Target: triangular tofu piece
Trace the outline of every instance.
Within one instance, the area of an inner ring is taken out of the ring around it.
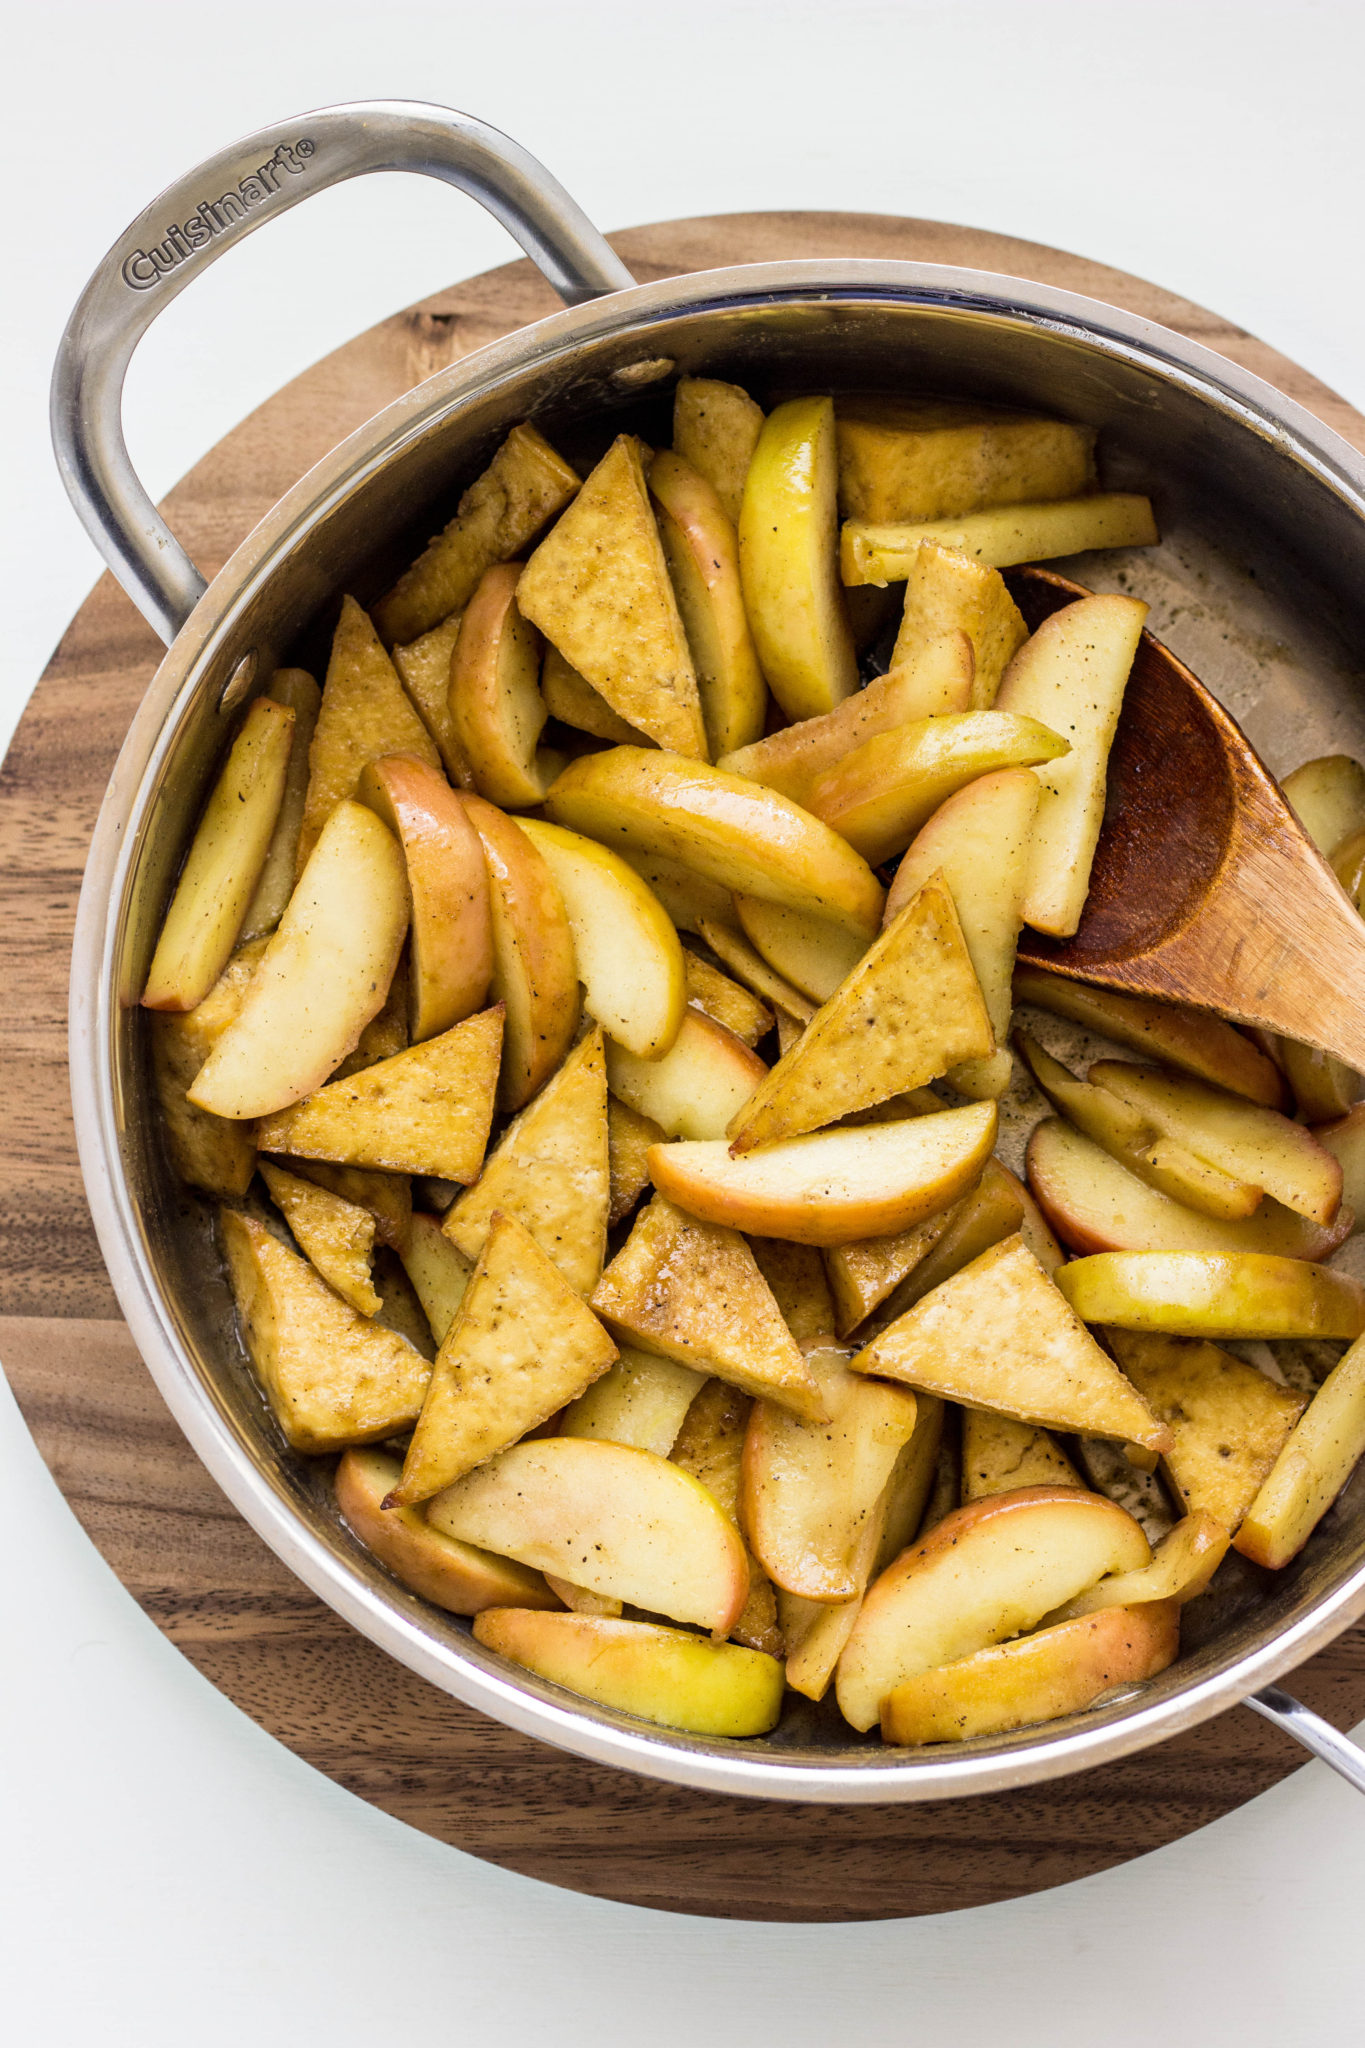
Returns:
[[[495,1213],[478,1264],[433,1366],[430,1388],[391,1503],[407,1505],[431,1497],[526,1434],[584,1392],[614,1361],[618,1350],[604,1329],[525,1229],[512,1218]]]
[[[729,1127],[733,1153],[828,1126],[842,1117],[929,1082],[960,1061],[984,1057],[994,1050],[994,1035],[950,892],[936,874],[913,896],[751,1096]]]
[[[381,1296],[374,1285],[371,1270],[376,1230],[375,1219],[367,1210],[327,1190],[263,1161],[259,1167],[270,1193],[299,1246],[329,1285],[364,1316],[372,1316],[380,1308]]]
[[[966,1408],[963,1413],[962,1470],[962,1502],[1034,1486],[1082,1487],[1086,1484],[1049,1432],[984,1409]]]
[[[734,1229],[701,1222],[658,1194],[638,1218],[626,1244],[607,1269],[590,1299],[592,1307],[629,1343],[723,1379],[747,1393],[774,1402],[811,1421],[827,1420],[820,1390],[744,1238]]]
[[[441,1034],[327,1086],[299,1104],[261,1120],[259,1143],[263,1151],[339,1162],[346,1165],[433,1176],[465,1184],[478,1176],[487,1144],[498,1077],[503,1017],[502,1006],[497,1004]]]
[[[375,1219],[377,1243],[402,1253],[408,1243],[413,1215],[411,1184],[407,1175],[372,1171],[316,1160],[295,1159],[291,1160],[291,1169],[313,1184],[364,1210]]]
[[[412,704],[367,614],[347,595],[334,636],[318,718],[309,752],[310,771],[295,868],[300,874],[335,804],[354,795],[361,773],[368,763],[388,753],[409,752],[440,771],[442,760],[425,724]]]
[[[474,1186],[458,1198],[444,1220],[444,1234],[471,1260],[480,1255],[495,1211],[506,1212],[523,1225],[578,1293],[587,1296],[600,1278],[605,1255],[610,1194],[606,1073],[603,1032],[595,1026],[504,1134]]]
[[[639,440],[620,435],[524,568],[517,590],[517,607],[623,719],[669,751],[705,761],[708,756],[697,681],[648,494]]]
[[[1037,1425],[1135,1443],[1161,1453],[1170,1449],[1173,1435],[1085,1328],[1018,1234],[994,1246],[919,1301],[851,1360],[852,1368]]]
[[[246,1344],[277,1419],[292,1447],[304,1453],[319,1454],[386,1437],[411,1427],[421,1410],[431,1366],[410,1343],[341,1300],[307,1261],[277,1239],[263,1223],[238,1211],[220,1210],[221,1240]]]
[[[610,1187],[609,1227],[613,1227],[629,1214],[649,1183],[648,1152],[652,1145],[664,1141],[666,1134],[658,1123],[634,1110],[612,1094],[608,1103],[608,1124]]]
[[[438,748],[450,782],[458,789],[473,790],[476,785],[465,749],[457,731],[449,700],[452,658],[463,620],[463,610],[454,612],[429,631],[407,644],[393,646],[391,658],[401,681]]]

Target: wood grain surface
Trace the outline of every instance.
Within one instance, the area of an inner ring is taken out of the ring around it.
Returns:
[[[1263,1721],[1240,1708],[1156,1750],[1052,1785],[958,1802],[848,1809],[753,1802],[681,1791],[578,1761],[503,1728],[428,1686],[353,1632],[286,1571],[222,1497],[173,1424],[121,1323],[84,1203],[72,1132],[65,1059],[67,975],[76,898],[96,812],[119,745],[161,649],[130,603],[106,576],[73,620],[27,708],[0,776],[0,1356],[40,1450],[81,1523],[137,1602],[204,1675],[261,1725],[353,1793],[429,1834],[509,1868],[590,1894],[684,1912],[772,1920],[883,1918],[951,1910],[1056,1886],[1176,1839],[1237,1806],[1302,1762],[1302,1753]],[[215,448],[169,497],[168,518],[210,576],[268,507],[339,439],[422,378],[558,304],[530,264],[521,261],[448,290],[370,330],[285,387]],[[1101,265],[1008,238],[931,222],[835,214],[757,214],[685,221],[624,232],[612,241],[641,281],[727,263],[801,256],[864,256],[950,263],[1028,277],[1116,303],[1178,329],[1269,379],[1365,450],[1365,420],[1303,371],[1199,307]],[[1365,1633],[1354,1630],[1294,1674],[1294,1690],[1340,1726],[1365,1716]]]

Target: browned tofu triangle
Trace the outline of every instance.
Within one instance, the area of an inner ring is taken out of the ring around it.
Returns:
[[[728,1129],[734,1152],[825,1127],[842,1117],[938,1078],[960,1060],[984,1057],[994,1049],[994,1035],[949,890],[936,874],[903,908],[754,1093]]]
[[[1061,1486],[1084,1487],[1085,1483],[1053,1437],[1046,1431],[995,1412],[968,1407],[963,1411],[962,1474],[962,1502],[1034,1486]]]
[[[609,1266],[591,1297],[591,1305],[625,1341],[723,1379],[747,1393],[771,1400],[810,1420],[826,1420],[819,1389],[744,1238],[734,1229],[701,1222],[657,1194],[639,1217],[625,1246]]]
[[[586,1296],[599,1280],[605,1255],[610,1186],[605,1057],[602,1030],[595,1026],[531,1103],[508,1128],[474,1186],[458,1198],[444,1220],[444,1233],[469,1259],[479,1257],[495,1211],[502,1211],[520,1221],[577,1292]]]
[[[707,748],[696,676],[649,499],[639,440],[622,434],[590,475],[575,499],[531,557],[516,589],[519,609],[622,718],[670,752],[705,760]]]
[[[502,1005],[496,1005],[432,1038],[327,1086],[294,1107],[261,1120],[261,1150],[468,1183],[478,1175],[487,1143],[497,1083],[503,1019]]]
[[[299,1246],[328,1284],[363,1315],[372,1316],[379,1308],[382,1300],[373,1282],[371,1270],[376,1231],[375,1218],[363,1207],[265,1161],[259,1167],[273,1200],[283,1214]]]
[[[1173,1436],[1081,1323],[1018,1234],[991,1248],[908,1310],[850,1362],[855,1370],[888,1377],[974,1407],[987,1408],[1025,1422],[1168,1450]]]
[[[296,1451],[317,1454],[383,1438],[410,1427],[420,1412],[431,1367],[416,1349],[387,1327],[367,1318],[338,1297],[308,1262],[279,1241],[264,1224],[241,1212],[220,1210],[221,1240],[246,1344],[280,1426]]]
[[[354,795],[361,773],[371,761],[391,753],[410,753],[440,771],[442,765],[438,750],[408,696],[368,616],[351,596],[345,597],[335,633],[320,708],[309,753],[310,772],[296,858],[296,874],[301,872],[335,804]]]
[[[426,1500],[516,1441],[578,1396],[612,1364],[618,1350],[604,1329],[522,1225],[498,1212],[492,1219],[483,1252],[434,1365],[428,1394],[391,1502],[397,1505]]]

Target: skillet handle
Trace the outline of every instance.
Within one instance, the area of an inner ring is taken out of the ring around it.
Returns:
[[[128,362],[146,329],[195,274],[264,222],[318,191],[370,172],[406,170],[440,178],[474,197],[508,229],[570,306],[631,286],[635,280],[569,195],[532,156],[501,132],[463,113],[418,102],[374,101],[328,107],[264,129],[222,151],[162,193],[136,220],[100,263],[70,318],[57,355],[51,393],[51,427],[60,473],[83,524],[121,584],[167,644],[173,640],[205,589],[205,582],[148,497],[130,463],[122,430],[121,399]]]
[[[1344,1778],[1358,1791],[1365,1792],[1365,1751],[1322,1717],[1276,1686],[1268,1686],[1247,1697],[1244,1703],[1295,1739]]]

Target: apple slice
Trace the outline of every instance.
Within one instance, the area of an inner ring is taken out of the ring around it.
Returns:
[[[1282,779],[1280,789],[1317,848],[1329,861],[1348,838],[1365,827],[1365,767],[1350,757],[1341,754],[1311,759]]]
[[[974,1098],[1005,1093],[1013,1072],[1007,1046],[1013,1004],[1012,981],[1031,856],[1031,835],[1040,797],[1039,783],[1031,770],[1016,767],[984,775],[949,797],[919,831],[898,867],[883,916],[888,925],[904,905],[937,872],[950,891],[996,1041],[996,1054],[984,1061],[972,1061],[955,1068],[948,1077],[955,1088]]]
[[[997,712],[1031,717],[1068,736],[1071,752],[1038,771],[1043,796],[1034,827],[1030,873],[1024,901],[1024,920],[1036,929],[1064,937],[1076,932],[1089,888],[1091,868],[1104,810],[1108,756],[1148,607],[1138,599],[1117,595],[1086,597],[1049,616],[1011,662],[996,697]]]
[[[264,1224],[241,1211],[219,1210],[220,1239],[247,1349],[278,1423],[295,1451],[320,1455],[410,1429],[419,1414],[431,1368],[419,1351],[381,1322],[365,1316],[341,1299],[306,1260],[280,1242]]]
[[[420,1301],[435,1342],[439,1349],[456,1317],[473,1273],[473,1263],[446,1238],[436,1217],[419,1211],[412,1214],[405,1243],[400,1250],[404,1268]]]
[[[923,825],[951,795],[982,776],[1004,769],[1053,762],[1068,752],[1070,742],[1040,720],[1005,707],[987,711],[944,714],[907,723],[863,742],[816,779],[807,796],[808,809],[832,827],[869,861],[878,864],[903,852]]]
[[[747,1429],[755,1404],[752,1399],[720,1378],[712,1377],[703,1384],[690,1404],[671,1453],[672,1461],[701,1481],[743,1535],[740,1513],[741,1473]],[[752,1648],[780,1656],[785,1648],[777,1622],[775,1588],[746,1542],[746,1557],[750,1580],[748,1599],[730,1632],[732,1638]]]
[[[990,1411],[968,1407],[963,1410],[962,1489],[963,1503],[1033,1486],[1086,1486],[1071,1463],[1049,1432]]]
[[[1207,1512],[1195,1511],[1180,1519],[1155,1549],[1149,1566],[1103,1580],[1075,1598],[1048,1619],[1050,1623],[1060,1623],[1110,1607],[1132,1607],[1161,1600],[1183,1605],[1205,1590],[1226,1553],[1230,1542],[1228,1528]]]
[[[744,1441],[741,1519],[751,1546],[768,1575],[786,1591],[821,1603],[851,1600],[859,1590],[854,1564],[859,1542],[880,1501],[900,1453],[915,1432],[916,1408],[912,1393],[851,1375],[839,1351],[808,1353],[831,1419],[825,1424],[807,1423],[762,1401],[755,1404]]]
[[[1109,1324],[1121,1329],[1215,1338],[1357,1338],[1365,1328],[1365,1285],[1301,1259],[1255,1253],[1152,1250],[1102,1253],[1074,1260],[1057,1274],[1057,1284],[1078,1316],[1088,1323]]]
[[[528,422],[513,427],[486,469],[462,495],[456,514],[375,608],[376,625],[387,641],[412,641],[466,605],[485,570],[493,563],[514,558],[572,498],[580,483],[575,472]]]
[[[574,669],[556,647],[546,643],[540,679],[540,689],[546,711],[553,717],[577,729],[614,743],[641,745],[655,744],[646,735],[620,717],[594,687]]]
[[[700,935],[722,961],[755,993],[770,1002],[779,1014],[784,1014],[804,1026],[814,1015],[815,1005],[797,989],[783,980],[741,934],[726,925],[707,920],[702,923]]]
[[[1098,1083],[1099,1072],[1122,1063],[1099,1063],[1091,1068],[1092,1081],[1079,1081],[1026,1032],[1019,1032],[1016,1043],[1038,1089],[1079,1130],[1144,1183],[1203,1214],[1230,1220],[1250,1217],[1260,1205],[1262,1188],[1212,1165],[1170,1134],[1170,1118],[1163,1124],[1145,1114],[1142,1105]],[[1276,1112],[1250,1109],[1251,1113],[1274,1117]]]
[[[560,1437],[518,1443],[438,1495],[427,1507],[428,1520],[443,1532],[560,1576],[592,1592],[726,1635],[745,1604],[748,1574],[742,1537],[706,1488],[676,1465],[647,1451],[598,1440]]]
[[[1312,1134],[1337,1161],[1343,1172],[1342,1205],[1358,1216],[1365,1215],[1365,1104],[1358,1104],[1339,1119],[1317,1125]]]
[[[798,804],[807,805],[813,785],[863,742],[914,721],[968,710],[973,683],[973,660],[970,642],[962,631],[947,631],[934,638],[908,659],[820,716],[806,717],[719,759],[718,766],[774,789]]]
[[[892,654],[892,669],[937,635],[956,628],[965,631],[972,646],[975,668],[969,703],[941,708],[986,709],[993,707],[1006,666],[1028,636],[1027,627],[998,570],[951,549],[923,541],[908,568],[901,623]]]
[[[559,1411],[609,1368],[618,1353],[605,1331],[524,1228],[512,1218],[495,1213],[481,1256],[435,1361],[426,1398],[391,1500],[394,1505],[410,1505],[440,1492]],[[579,1575],[551,1564],[547,1567],[579,1583]]]
[[[906,580],[922,543],[926,540],[999,568],[1097,549],[1156,545],[1160,539],[1149,499],[1136,493],[1098,493],[1052,502],[1023,502],[936,521],[908,524],[883,524],[851,519],[844,524],[840,541],[840,566],[844,584],[887,584]]]
[[[1039,1123],[1029,1141],[1026,1157],[1029,1186],[1053,1231],[1075,1252],[1186,1250],[1193,1252],[1263,1252],[1310,1260],[1324,1259],[1349,1234],[1354,1222],[1343,1204],[1330,1229],[1313,1224],[1266,1198],[1250,1218],[1224,1219],[1201,1214],[1140,1181],[1119,1162],[1059,1118]]]
[[[496,1213],[512,1216],[525,1228],[578,1294],[586,1296],[599,1280],[605,1255],[610,1191],[605,1060],[601,1028],[596,1026],[570,1054],[560,1069],[503,1134],[475,1184],[460,1195],[444,1218],[443,1233],[469,1261],[478,1259]]]
[[[297,851],[309,778],[309,752],[322,697],[315,679],[303,669],[287,668],[275,670],[266,693],[270,700],[292,711],[294,721],[283,795],[262,871],[242,922],[238,943],[245,944],[274,931],[293,891],[298,869]]]
[[[905,1230],[955,1200],[980,1174],[996,1138],[997,1118],[993,1102],[900,1122],[811,1133],[769,1145],[736,1158],[722,1141],[681,1142],[653,1147],[648,1159],[655,1187],[693,1215],[712,1223],[819,1246]]]
[[[1234,1538],[1235,1547],[1256,1564],[1278,1570],[1295,1557],[1339,1494],[1365,1450],[1365,1347],[1354,1343],[1322,1384],[1282,1448]]]
[[[648,1151],[652,1145],[662,1140],[665,1135],[661,1127],[650,1118],[640,1114],[614,1096],[608,1096],[609,1203],[608,1226],[613,1228],[628,1216],[649,1184]]]
[[[313,1092],[356,1044],[365,1026],[383,1007],[407,930],[409,901],[402,853],[393,837],[370,810],[347,801],[334,809],[275,933],[269,940],[238,1015],[221,1035],[187,1094],[192,1103],[221,1117],[251,1118],[279,1110]]]
[[[702,920],[724,923],[737,923],[731,891],[678,861],[642,852],[638,847],[626,845],[616,848],[659,898],[679,932],[699,933]]]
[[[1278,1036],[1273,1044],[1298,1112],[1310,1122],[1321,1122],[1346,1115],[1361,1094],[1361,1077],[1342,1062],[1318,1048]]]
[[[1132,1607],[1111,1606],[917,1675],[893,1689],[880,1707],[883,1742],[905,1746],[960,1741],[1000,1734],[1087,1710],[1110,1692],[1151,1679],[1174,1662],[1179,1650],[1179,1604],[1155,1600]]]
[[[436,745],[451,784],[458,790],[472,791],[475,786],[472,770],[459,739],[450,706],[450,681],[451,665],[464,614],[458,609],[426,633],[406,645],[393,646],[390,657],[408,695]]]
[[[327,1086],[294,1107],[262,1119],[258,1143],[266,1151],[400,1173],[428,1174],[463,1183],[474,1180],[482,1164],[492,1119],[503,1024],[500,1004],[469,1018],[444,1033]]]
[[[391,755],[370,763],[361,774],[358,795],[396,835],[403,850],[412,905],[409,981],[411,1038],[413,1043],[435,1036],[468,1017],[485,1004],[494,965],[488,877],[480,840],[461,801],[438,770],[410,756]]]
[[[518,610],[516,595],[523,564],[505,561],[486,570],[465,610],[451,660],[449,702],[456,735],[480,795],[504,808],[518,809],[538,804],[563,763],[562,754],[538,746],[548,713],[539,689],[540,637]]]
[[[828,1000],[858,964],[867,948],[863,937],[835,923],[739,893],[732,901],[745,937],[773,971],[818,1005]]]
[[[861,1732],[875,1726],[881,1701],[895,1688],[916,1675],[956,1661],[1034,1626],[1041,1618],[1109,1573],[1136,1569],[1150,1562],[1150,1546],[1134,1519],[1112,1503],[1077,1489],[1040,1487],[992,1496],[957,1509],[884,1571],[868,1593],[837,1670],[836,1691],[841,1712]]]
[[[854,1330],[895,1291],[904,1279],[924,1260],[947,1231],[960,1206],[955,1203],[908,1230],[888,1236],[873,1236],[826,1248],[824,1257],[837,1312],[837,1335],[842,1338]],[[1008,1230],[1018,1229],[1020,1216],[1016,1205]],[[989,1173],[994,1161],[988,1161],[984,1173]]]
[[[562,896],[544,858],[517,823],[479,797],[461,799],[481,840],[489,877],[494,963],[493,992],[506,1008],[506,1032],[498,1094],[500,1108],[519,1110],[558,1067],[574,1040],[580,1016],[579,977],[571,927]]]
[[[773,1028],[773,1012],[749,990],[719,971],[712,963],[685,947],[683,953],[685,981],[688,1003],[730,1031],[750,1049]]]
[[[1023,1233],[1025,1243],[1048,1272],[1055,1270],[1031,1232],[1026,1207],[1026,1193],[1013,1175],[994,1158],[988,1159],[978,1183],[940,1219],[931,1219],[932,1240],[922,1256],[914,1260],[886,1297],[875,1327],[884,1328],[929,1293],[1004,1238]]]
[[[818,1388],[748,1247],[737,1231],[706,1225],[657,1195],[637,1219],[627,1243],[608,1266],[589,1303],[625,1342],[730,1382],[745,1392],[771,1399],[804,1417],[823,1421],[825,1412]]]
[[[515,1562],[445,1536],[431,1525],[419,1509],[384,1509],[383,1504],[399,1477],[400,1461],[380,1449],[351,1447],[342,1454],[335,1476],[336,1499],[341,1515],[355,1535],[404,1585],[446,1611],[471,1616],[489,1607],[557,1608],[558,1603],[541,1575]]]
[[[947,885],[935,876],[909,901],[754,1093],[730,1129],[736,1152],[822,1127],[935,1079],[956,1062],[989,1054],[995,1045],[989,1019]]]
[[[879,924],[884,893],[865,861],[835,832],[785,798],[746,779],[673,754],[619,746],[575,761],[554,783],[547,799],[547,812],[557,822],[618,848],[672,861],[724,887],[819,915],[871,936]]]
[[[187,1012],[203,1000],[220,976],[234,948],[268,854],[285,790],[294,720],[293,712],[266,697],[253,702],[207,801],[164,920],[141,1000],[148,1009]]]
[[[763,733],[768,693],[745,612],[740,580],[736,527],[712,484],[679,454],[667,451],[655,456],[647,474],[664,553],[694,663],[710,753],[714,756],[745,746]]]
[[[388,754],[410,754],[440,772],[440,757],[424,723],[410,701],[370,619],[352,597],[345,597],[332,644],[318,717],[310,749],[310,771],[297,853],[300,874],[336,804],[354,796],[362,771],[369,762]]]
[[[1037,1425],[1130,1442],[1161,1451],[1172,1443],[1171,1432],[1096,1343],[1059,1287],[1069,1268],[1052,1281],[1018,1235],[993,1246],[888,1326],[851,1360],[853,1370],[878,1375]]]
[[[762,668],[774,696],[792,720],[826,713],[859,687],[856,656],[838,572],[837,457],[833,400],[819,397],[792,400],[778,406],[766,419],[749,465],[738,525],[743,596]]]
[[[715,1738],[747,1738],[769,1733],[780,1717],[783,1689],[782,1665],[773,1657],[728,1642],[709,1642],[685,1631],[642,1622],[571,1614],[547,1614],[507,1607],[480,1612],[473,1629],[480,1643],[545,1679],[618,1712],[694,1735]]]
[[[745,482],[765,419],[760,406],[739,386],[718,380],[685,377],[679,379],[675,394],[673,416],[673,444],[675,451],[713,486],[731,522],[738,526]]]
[[[680,1028],[687,1000],[682,951],[675,928],[657,897],[620,856],[590,838],[539,819],[525,819],[521,828],[545,861],[557,885],[569,919],[587,1009],[609,1036],[640,1058],[655,1061],[669,1050]]]
[[[634,436],[620,434],[527,564],[516,593],[520,610],[627,722],[676,754],[705,761],[707,750],[697,680],[650,502],[643,466],[643,444]]]
[[[660,1059],[648,1061],[609,1041],[607,1048],[607,1069],[610,1091],[639,1116],[653,1122],[668,1137],[719,1139],[769,1072],[763,1060],[730,1031],[696,1009],[688,1008],[672,1048]]]
[[[618,1360],[563,1412],[559,1434],[621,1443],[666,1457],[671,1453],[692,1401],[704,1383],[705,1375],[696,1369],[622,1345]]]
[[[1284,1082],[1278,1068],[1249,1038],[1224,1019],[1087,985],[1028,966],[1015,969],[1014,988],[1015,1003],[1034,1005],[1148,1057],[1154,1057],[1247,1098],[1277,1108],[1285,1101]]]
[[[297,1244],[325,1280],[347,1302],[365,1316],[373,1316],[382,1303],[370,1273],[375,1241],[375,1219],[359,1206],[264,1161],[259,1169]]]

